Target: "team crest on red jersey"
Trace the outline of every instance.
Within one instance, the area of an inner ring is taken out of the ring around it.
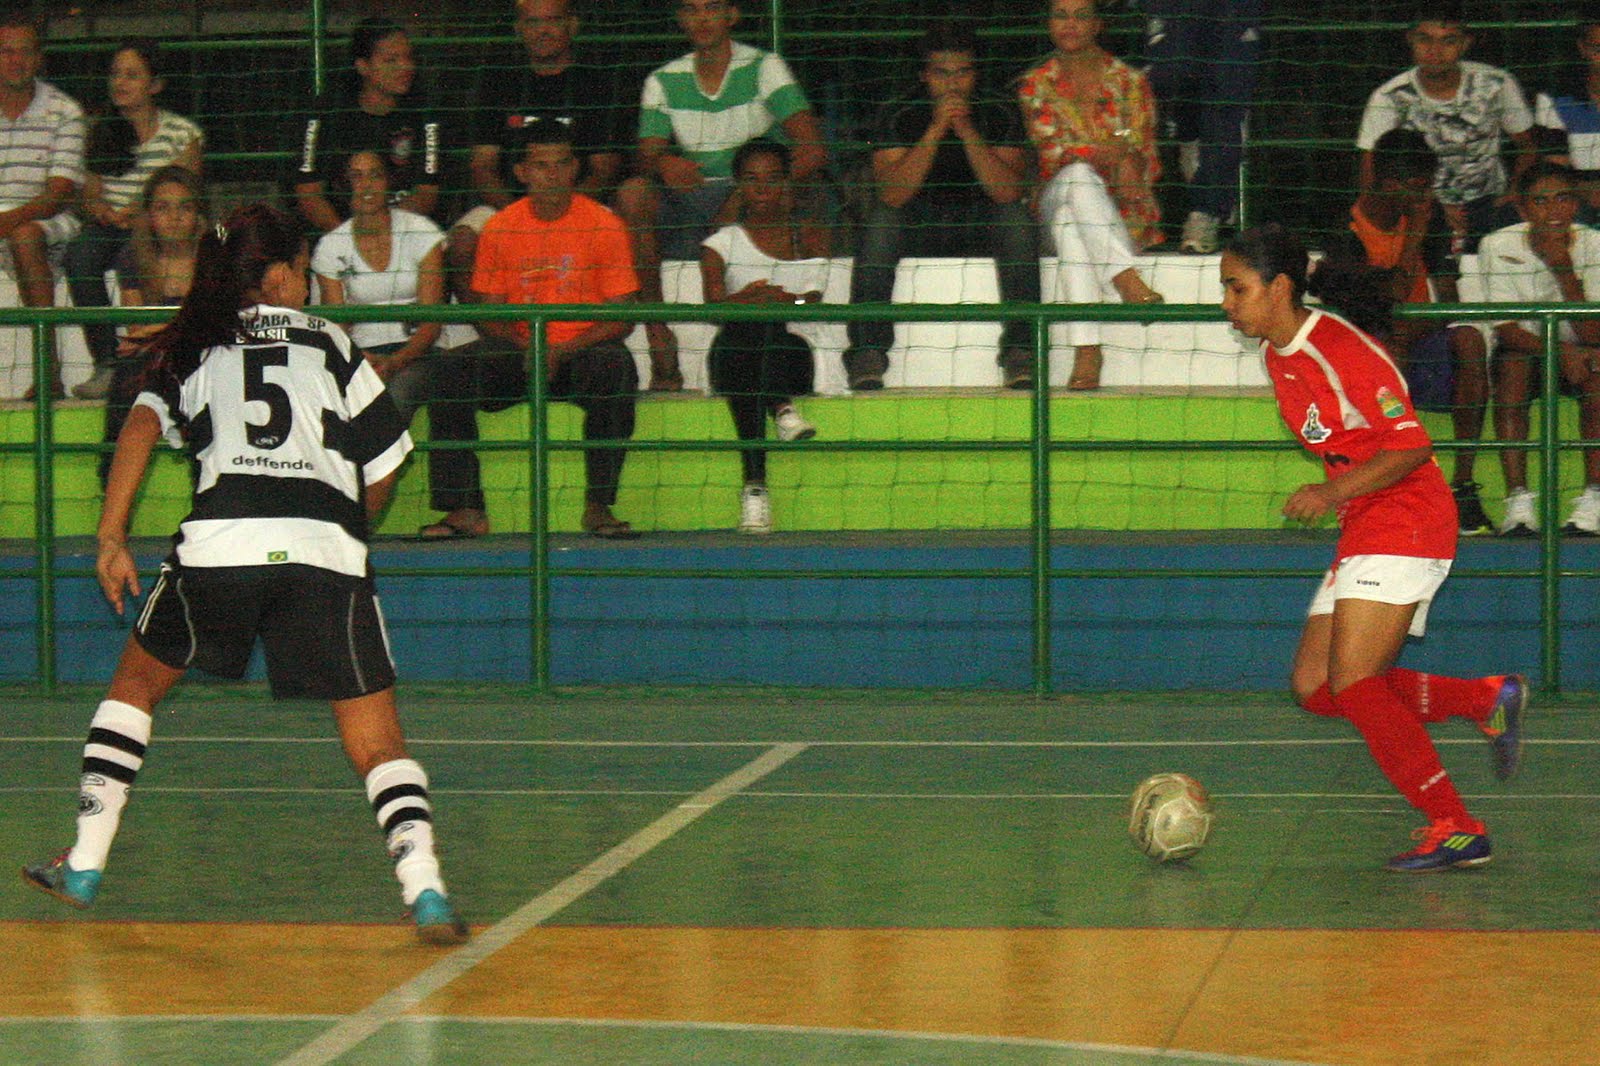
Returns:
[[[1403,403],[1386,385],[1377,390],[1376,400],[1383,415],[1388,418],[1393,419],[1397,418],[1404,414],[1405,408]]]
[[[1320,420],[1320,410],[1316,404],[1312,403],[1307,408],[1304,422],[1300,430],[1300,435],[1309,444],[1319,444],[1325,441],[1332,435],[1332,431],[1323,425]]]

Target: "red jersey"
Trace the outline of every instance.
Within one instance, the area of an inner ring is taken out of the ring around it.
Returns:
[[[1384,451],[1429,447],[1432,443],[1412,406],[1403,377],[1381,344],[1339,317],[1315,309],[1289,346],[1281,351],[1263,341],[1265,361],[1283,420],[1306,448],[1323,461],[1329,482]],[[1339,509],[1341,532],[1336,558],[1372,554],[1454,559],[1458,533],[1455,502],[1437,462],[1431,459],[1392,486],[1351,499]]]

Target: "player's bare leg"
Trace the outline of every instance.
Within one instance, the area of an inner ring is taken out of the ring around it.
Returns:
[[[333,711],[346,755],[362,780],[402,888],[402,898],[410,910],[420,938],[429,943],[444,945],[463,943],[469,932],[449,901],[435,853],[431,803],[428,793],[428,778],[419,763],[409,758],[399,720],[393,687],[351,699],[333,701]]]
[[[94,900],[135,779],[142,766],[153,728],[152,711],[185,671],[165,665],[151,655],[130,634],[105,699],[99,705],[92,720],[81,767],[76,840],[72,846],[53,859],[29,864],[22,870],[24,881],[76,907],[88,907]]]

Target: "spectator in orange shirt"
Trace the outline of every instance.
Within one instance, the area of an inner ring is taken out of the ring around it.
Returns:
[[[638,283],[626,229],[613,212],[575,190],[579,167],[569,129],[558,121],[537,119],[524,125],[524,154],[514,170],[528,193],[496,214],[485,226],[478,242],[472,285],[485,304],[617,304],[637,300]],[[549,322],[545,370],[550,398],[573,402],[584,411],[584,440],[627,440],[633,434],[638,377],[633,358],[622,342],[632,322]],[[526,322],[479,322],[484,339],[440,355],[435,367],[429,409],[433,440],[477,440],[476,411],[507,409],[527,396],[530,329]],[[430,490],[433,508],[447,512],[442,519],[421,529],[424,538],[474,537],[489,531],[476,454],[469,450],[443,450],[430,455]],[[612,512],[625,456],[620,449],[586,451],[586,503],[580,526],[592,535],[612,540],[638,535]]]
[[[1457,266],[1450,252],[1453,234],[1431,188],[1438,160],[1421,132],[1395,128],[1378,137],[1371,154],[1372,185],[1351,206],[1346,240],[1335,241],[1329,252],[1335,267],[1340,259],[1389,270],[1387,297],[1396,303],[1458,302]],[[1486,413],[1488,348],[1482,331],[1471,325],[1443,325],[1427,320],[1402,319],[1380,335],[1405,373],[1415,404],[1424,407],[1449,407],[1456,440],[1478,440],[1482,434]],[[1474,477],[1474,450],[1454,451],[1452,487],[1464,536],[1491,533],[1494,527],[1483,509]],[[1454,371],[1447,388],[1432,389],[1428,369],[1439,365]]]

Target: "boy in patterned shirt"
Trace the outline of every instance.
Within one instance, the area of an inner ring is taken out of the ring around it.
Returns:
[[[1532,117],[1519,84],[1509,72],[1464,58],[1472,42],[1457,3],[1420,4],[1407,37],[1416,66],[1384,82],[1368,99],[1356,140],[1361,156],[1361,191],[1373,187],[1373,150],[1379,136],[1393,128],[1420,130],[1440,160],[1434,183],[1437,196],[1463,251],[1472,253],[1485,233],[1516,220],[1507,176],[1500,158],[1503,137],[1511,140],[1517,153],[1513,178],[1533,163]]]

